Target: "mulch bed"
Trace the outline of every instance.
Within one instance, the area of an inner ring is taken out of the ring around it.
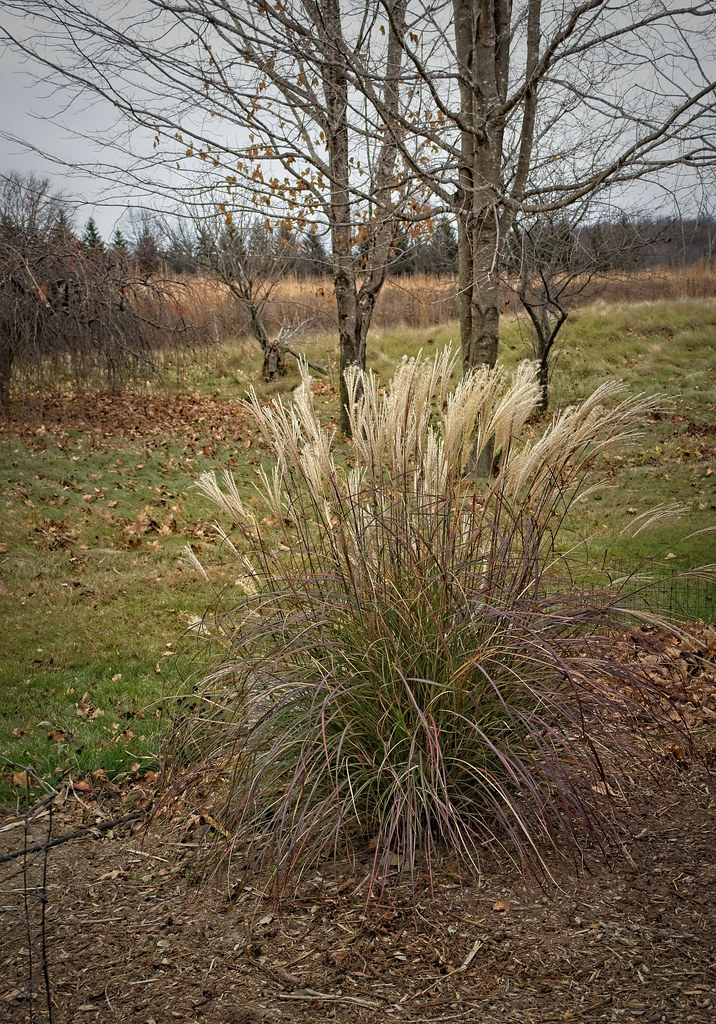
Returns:
[[[56,846],[47,855],[45,944],[54,1022],[126,1021],[147,1024],[181,1021],[251,1024],[255,1022],[512,1021],[528,1024],[568,1021],[708,1022],[716,1015],[713,966],[716,831],[712,782],[696,759],[680,769],[672,787],[636,816],[632,836],[608,864],[579,874],[563,865],[552,865],[555,883],[545,890],[525,885],[517,869],[488,855],[480,879],[468,885],[446,874],[418,891],[414,904],[407,885],[366,903],[363,871],[331,866],[303,881],[301,889],[276,907],[248,882],[199,886],[193,879],[193,850],[177,836],[135,822]],[[42,946],[38,894],[32,888],[24,905],[22,857],[0,866],[3,910],[1,949],[0,1020],[46,1020],[43,980],[34,961],[35,1018],[27,1001],[30,944],[36,958]],[[87,794],[68,791],[55,814],[54,832],[72,832],[84,817],[90,825],[117,812],[101,802],[83,807]],[[44,856],[33,854],[24,881],[41,889]],[[1,832],[2,852],[17,850],[18,829]],[[28,831],[41,839],[48,820],[40,819]]]

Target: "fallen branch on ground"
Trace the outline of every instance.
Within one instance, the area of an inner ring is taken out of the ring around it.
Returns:
[[[83,828],[67,835],[59,837],[48,842],[36,844],[4,856],[0,857],[0,864],[16,859],[28,854],[42,851],[75,839],[83,837],[97,831],[102,832],[109,831],[113,828],[144,817],[142,812],[134,812],[122,817]]]

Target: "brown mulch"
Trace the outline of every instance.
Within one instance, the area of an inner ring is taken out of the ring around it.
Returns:
[[[353,865],[325,863],[278,907],[262,895],[252,877],[198,885],[195,858],[203,818],[166,829],[159,817],[144,823],[158,781],[151,773],[120,789],[97,773],[88,781],[69,783],[52,802],[52,821],[45,803],[27,824],[9,814],[0,826],[0,857],[21,854],[0,864],[0,1021],[46,1021],[46,993],[49,989],[55,1023],[103,1021],[161,1024],[175,1020],[206,1024],[256,1024],[270,1020],[289,1024],[469,1021],[530,1023],[632,1021],[705,1024],[716,1018],[715,952],[716,828],[712,764],[716,729],[716,626],[700,626],[680,638],[655,635],[645,667],[674,716],[674,738],[663,739],[664,786],[645,780],[640,806],[632,808],[630,833],[613,845],[607,864],[595,858],[581,869],[555,859],[548,864],[552,880],[542,888],[526,883],[515,865],[486,853],[479,878],[461,882],[445,868],[437,870],[432,890],[424,879],[413,894],[402,881],[379,899],[366,897],[370,857]],[[75,835],[46,852],[22,849]],[[40,969],[43,949],[47,955],[47,980]]]
[[[560,1021],[661,1021],[677,1024],[712,1021],[716,1012],[713,966],[716,833],[712,782],[695,761],[635,821],[634,834],[608,865],[577,875],[566,867],[554,866],[555,884],[547,890],[526,886],[516,869],[487,856],[480,879],[466,886],[447,874],[419,891],[413,907],[407,887],[366,905],[361,872],[331,867],[312,876],[278,909],[249,884],[198,887],[191,879],[192,850],[176,839],[131,822],[122,829],[64,843],[48,853],[45,943],[54,1022],[124,1021],[148,1024],[176,1021],[235,1024],[276,1022],[503,1021],[537,1024]],[[0,956],[0,1020],[45,1020],[42,977],[34,974],[35,1019],[27,1002],[30,944],[36,957],[41,949],[40,905],[32,888],[24,907],[22,858],[0,867],[3,910]],[[84,793],[67,793],[54,828],[72,831],[83,814],[91,823],[111,813],[80,806]],[[34,854],[26,881],[41,887],[42,855]],[[17,829],[0,834],[3,849],[17,849]],[[29,830],[41,840],[46,818]]]

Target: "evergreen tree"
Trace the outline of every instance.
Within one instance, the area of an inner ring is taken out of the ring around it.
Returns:
[[[160,263],[161,255],[158,243],[149,225],[145,223],[135,241],[133,248],[133,256],[141,271],[148,275],[156,272]]]
[[[417,247],[416,254],[416,269],[430,275],[438,276],[457,273],[458,245],[456,231],[452,220],[447,216],[442,216],[438,220],[431,236],[428,240]]]
[[[321,237],[316,231],[307,231],[303,237],[302,242],[303,254],[301,264],[302,276],[319,277],[326,275],[330,270],[330,260]]]
[[[275,240],[275,253],[285,274],[295,272],[298,263],[302,245],[298,240],[295,233],[290,227],[283,223],[280,223],[278,229]]]
[[[87,255],[103,255],[106,251],[105,244],[98,230],[93,217],[90,217],[86,223],[84,231],[81,240],[81,245],[83,252]]]
[[[64,210],[60,210],[50,230],[49,239],[51,246],[55,249],[65,252],[71,247],[76,236],[74,226]]]
[[[171,232],[169,246],[166,253],[167,263],[172,272],[182,274],[196,274],[198,263],[198,251],[200,247],[201,238],[192,237],[185,233]]]
[[[111,249],[117,254],[122,257],[128,257],[130,253],[129,243],[118,227],[112,236],[111,245]]]
[[[415,270],[416,247],[404,226],[399,226],[396,231],[389,259],[389,270],[392,276],[403,276],[413,274]]]

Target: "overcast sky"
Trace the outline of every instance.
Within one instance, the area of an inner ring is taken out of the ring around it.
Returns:
[[[107,186],[55,163],[48,157],[11,142],[4,135],[15,136],[26,141],[39,150],[52,154],[71,165],[89,164],[97,159],[98,149],[74,132],[101,132],[102,124],[108,122],[94,102],[79,107],[76,102],[68,111],[62,90],[37,81],[17,54],[8,48],[0,53],[0,172],[15,170],[49,178],[61,192],[76,203],[76,222],[80,228],[90,215],[94,216],[103,236],[110,237],[124,210],[115,197],[108,196]],[[108,198],[112,205],[104,205],[101,201]]]
[[[87,166],[107,158],[110,163],[117,160],[116,152],[104,151],[99,143],[102,138],[116,137],[113,108],[84,95],[68,106],[69,91],[54,83],[38,82],[29,67],[13,49],[0,50],[0,172],[16,170],[50,178],[57,189],[74,202],[77,227],[81,229],[89,216],[93,215],[103,236],[108,239],[124,215],[123,229],[128,227],[126,212],[127,206],[141,203],[142,196],[125,192],[119,195],[110,184],[89,178],[71,170],[72,166]],[[664,197],[658,187],[641,183],[632,187],[628,204],[657,213],[666,211],[662,205]],[[698,206],[696,180],[687,173],[681,175],[680,199],[684,202],[684,212],[693,214]],[[2,21],[11,30],[18,27],[20,19],[3,12]],[[140,152],[144,148],[151,154],[151,139],[146,147],[140,133],[135,132],[132,137]],[[5,135],[15,136],[26,141],[39,152],[33,152],[8,140]],[[42,153],[54,155],[69,166],[61,166]],[[95,136],[94,144],[81,135]]]

